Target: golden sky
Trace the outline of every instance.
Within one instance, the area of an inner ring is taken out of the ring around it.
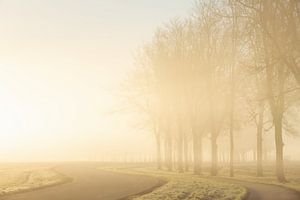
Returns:
[[[120,106],[120,101],[117,95],[120,85],[133,65],[133,56],[138,47],[151,39],[153,32],[157,27],[173,17],[186,16],[191,10],[193,0],[46,0],[0,0],[0,139],[0,161],[25,161],[92,160],[129,155],[140,156],[153,154],[152,135],[146,132],[135,130],[128,116],[124,114],[108,114]],[[299,140],[290,139],[295,144],[288,147],[287,152],[299,152]]]
[[[101,159],[105,155],[112,155],[129,154],[139,149],[142,141],[143,147],[151,149],[151,136],[146,133],[137,133],[129,122],[127,116],[107,114],[119,104],[116,94],[119,86],[132,64],[133,55],[135,50],[146,41],[151,39],[152,34],[156,27],[166,21],[171,17],[183,16],[188,13],[192,1],[174,0],[161,1],[135,0],[1,0],[0,4],[0,149],[0,161],[61,160],[80,160]]]

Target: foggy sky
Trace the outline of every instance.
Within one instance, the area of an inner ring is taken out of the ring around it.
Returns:
[[[106,157],[115,157],[129,155],[140,156],[151,155],[153,151],[152,135],[144,131],[139,131],[134,128],[132,122],[128,116],[123,114],[111,114],[121,103],[117,95],[119,87],[133,65],[134,52],[144,43],[150,40],[156,27],[174,17],[185,17],[191,10],[193,0],[39,0],[1,0],[0,5],[0,134],[0,161],[49,161],[72,160],[100,160]],[[286,153],[294,152],[293,156],[294,160],[299,152],[299,138],[291,139],[293,146],[286,146]]]
[[[68,160],[83,160],[102,159],[104,155],[130,154],[138,151],[143,145],[145,154],[152,152],[152,135],[142,132],[138,134],[126,116],[107,114],[119,104],[116,95],[118,88],[126,74],[132,65],[134,53],[139,46],[150,39],[156,27],[172,17],[185,16],[189,11],[192,1],[170,0],[165,1],[131,0],[22,0],[3,0],[0,4],[0,133],[0,161],[24,161],[39,160],[43,161]]]

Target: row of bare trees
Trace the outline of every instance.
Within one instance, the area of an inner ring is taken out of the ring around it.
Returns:
[[[226,0],[210,1],[200,0],[195,2],[193,12],[188,19],[174,19],[156,31],[152,41],[142,48],[137,57],[137,66],[127,83],[130,89],[127,94],[130,103],[139,114],[139,119],[153,132],[156,139],[158,168],[162,168],[163,163],[171,171],[175,166],[180,173],[188,168],[188,153],[192,146],[193,154],[193,169],[196,174],[202,174],[203,150],[203,137],[210,138],[211,151],[211,175],[218,175],[218,141],[220,134],[225,134],[229,139],[230,176],[234,176],[235,150],[236,135],[248,124],[256,125],[257,150],[257,176],[263,176],[262,156],[263,157],[262,137],[264,129],[274,130],[276,149],[276,176],[280,182],[286,181],[284,171],[283,133],[293,132],[289,123],[289,110],[296,106],[299,99],[298,91],[300,82],[300,0]],[[267,123],[270,117],[272,123]]]

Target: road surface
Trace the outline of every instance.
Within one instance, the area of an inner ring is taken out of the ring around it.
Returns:
[[[300,194],[297,192],[293,190],[289,189],[279,186],[264,184],[247,182],[245,181],[237,181],[233,180],[229,182],[231,182],[235,184],[240,185],[244,187],[248,190],[248,193],[247,200],[300,200]]]
[[[27,192],[3,197],[0,200],[113,200],[126,199],[126,197],[145,192],[161,184],[161,181],[150,177],[109,172],[98,169],[95,165],[87,164],[68,164],[57,168],[58,171],[74,179],[72,182],[65,184]],[[300,196],[297,192],[278,186],[255,183],[240,181],[226,179],[226,180],[235,184],[243,186],[247,189],[249,194],[246,200],[300,200]]]
[[[58,171],[74,179],[72,182],[61,185],[46,188],[23,193],[5,196],[0,199],[3,200],[111,200],[122,199],[126,197],[146,191],[158,185],[160,181],[154,178],[143,176],[133,175],[129,175],[104,171],[97,169],[95,166],[86,164],[71,164],[58,167]]]

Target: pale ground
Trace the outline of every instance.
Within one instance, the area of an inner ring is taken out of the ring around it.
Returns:
[[[229,178],[228,175],[229,171],[227,165],[220,165],[219,172],[219,176],[215,177],[211,177],[209,174],[210,165],[205,165],[202,176],[193,175],[191,171],[180,174],[173,172],[161,171],[155,169],[155,167],[127,165],[121,166],[107,166],[108,169],[125,173],[134,173],[158,177],[169,181],[168,183],[152,192],[142,196],[137,196],[135,200],[173,199],[193,199],[218,200],[245,199],[254,200],[267,199],[294,200],[300,198],[300,163],[295,162],[291,163],[286,163],[286,175],[288,182],[283,184],[278,182],[275,176],[275,172],[274,163],[269,163],[264,165],[264,177],[256,177],[256,165],[253,163],[246,163],[235,166],[235,178]]]
[[[154,200],[158,199],[173,200],[179,200],[183,199],[188,200],[194,199],[213,200],[239,200],[243,199],[246,195],[246,189],[243,187],[225,181],[215,180],[207,178],[203,178],[199,176],[196,176],[191,173],[181,173],[181,174],[174,172],[161,171],[154,168],[142,168],[134,167],[136,168],[128,167],[113,167],[109,166],[105,168],[101,167],[101,169],[104,169],[116,172],[134,174],[153,176],[167,181],[168,182],[164,185],[147,194],[144,195],[133,197],[134,200]]]
[[[38,190],[0,197],[1,200],[116,200],[127,199],[127,197],[135,194],[139,194],[156,186],[159,182],[158,178],[137,175],[117,173],[99,170],[99,164],[90,162],[74,162],[70,163],[62,163],[55,169],[68,176],[73,178],[74,181],[52,187],[43,188]]]
[[[244,180],[252,182],[263,183],[268,184],[272,184],[281,186],[296,190],[300,192],[300,163],[298,162],[286,162],[285,165],[285,172],[288,183],[279,183],[276,178],[274,174],[275,174],[275,170],[274,163],[270,163],[264,164],[263,169],[264,167],[264,173],[263,177],[257,177],[256,174],[256,167],[255,163],[249,163],[237,165],[235,171],[235,175],[234,179],[239,180]],[[228,178],[228,176],[229,172],[227,167],[221,167],[220,174],[222,176],[226,178]],[[205,171],[209,171],[208,167]]]
[[[0,163],[0,196],[25,191],[31,190],[63,183],[68,181],[71,179],[54,170],[53,165],[47,164],[6,164]]]
[[[270,164],[264,166],[265,172],[262,178],[255,177],[255,165],[250,163],[237,166],[235,170],[236,177],[232,179],[228,178],[228,168],[220,166],[220,176],[213,178],[208,174],[209,164],[204,168],[204,172],[202,176],[196,176],[190,171],[185,173],[169,172],[165,170],[158,170],[148,165],[112,164],[103,165],[95,163],[94,167],[100,169],[120,173],[120,175],[116,175],[116,179],[124,177],[122,174],[140,175],[152,177],[162,180],[155,186],[149,186],[150,189],[133,192],[136,196],[132,196],[128,199],[141,200],[152,200],[157,199],[176,200],[187,199],[222,200],[240,200],[247,196],[246,187],[252,192],[253,199],[266,199],[270,193],[269,191],[273,190],[272,194],[278,193],[277,197],[282,193],[285,199],[298,199],[300,193],[295,193],[286,189],[270,185],[255,184],[258,183],[275,184],[300,191],[300,163],[288,163],[286,166],[286,172],[289,182],[284,184],[278,183],[274,175],[274,168]],[[58,168],[54,168],[55,164],[0,164],[0,196],[7,194],[18,193],[23,191],[32,190],[67,182],[71,180],[70,176],[66,176],[59,172]],[[59,186],[54,188],[54,192],[63,188]],[[40,193],[33,192],[32,195]],[[88,177],[83,177],[84,181]],[[122,185],[121,190],[125,189]],[[44,192],[51,191],[46,189]],[[251,181],[249,183],[243,181]],[[162,182],[166,183],[161,185]],[[241,180],[242,182],[236,181]]]

